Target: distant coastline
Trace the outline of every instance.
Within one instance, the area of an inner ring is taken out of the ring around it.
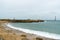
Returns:
[[[29,19],[23,20],[11,19],[0,19],[0,21],[5,21],[12,22],[16,22],[27,23],[38,22],[44,22],[44,20],[33,20]]]

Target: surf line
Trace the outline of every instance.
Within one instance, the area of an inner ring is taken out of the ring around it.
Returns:
[[[36,31],[28,29],[20,28],[19,28],[12,26],[9,22],[8,24],[4,24],[7,26],[14,29],[25,32],[26,33],[35,34],[35,35],[44,37],[52,39],[59,39],[60,40],[60,35],[56,34],[48,33],[48,32]]]

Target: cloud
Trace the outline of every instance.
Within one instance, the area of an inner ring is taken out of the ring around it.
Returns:
[[[7,14],[1,17],[8,17],[9,19],[10,17],[16,17],[16,18],[36,18],[36,19],[41,17],[41,19],[49,19],[50,18],[50,19],[53,19],[55,15],[57,15],[57,17],[60,17],[59,15],[60,15],[60,0],[3,0],[3,1],[0,1],[0,4],[1,6],[0,6],[0,10],[1,12],[0,13],[2,16],[3,14]],[[47,18],[48,15],[48,18]],[[58,18],[58,19],[60,19]],[[1,13],[2,13],[2,14]]]

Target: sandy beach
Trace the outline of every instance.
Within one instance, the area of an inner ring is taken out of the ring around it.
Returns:
[[[39,36],[32,34],[27,33],[14,29],[10,28],[3,24],[8,23],[4,21],[0,21],[0,40],[54,40],[56,39],[52,39]]]

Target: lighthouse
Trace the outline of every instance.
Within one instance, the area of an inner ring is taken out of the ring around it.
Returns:
[[[56,15],[55,17],[55,22],[56,20]]]

